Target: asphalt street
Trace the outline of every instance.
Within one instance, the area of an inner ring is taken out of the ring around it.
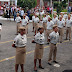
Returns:
[[[6,21],[0,20],[0,24],[1,23],[3,24],[1,33],[0,48],[0,72],[15,72],[15,48],[12,48],[12,44],[13,40],[16,36],[15,33],[16,35],[16,23],[12,21]],[[63,43],[58,43],[57,45],[58,49],[57,56],[57,60],[59,63],[60,67],[55,67],[53,62],[51,67],[50,65],[49,67],[48,63],[47,65],[48,61],[49,49],[49,45],[46,45],[45,43],[44,48],[44,55],[42,60],[42,64],[44,68],[44,70],[42,70],[38,68],[38,70],[38,72],[72,72],[72,41],[64,40]],[[28,27],[29,27],[28,32],[28,36],[27,34],[28,39],[27,48],[26,63],[24,66],[25,72],[33,72],[34,65],[33,61],[34,63],[34,54],[35,44],[31,43],[31,42],[34,37],[33,35],[35,34],[32,32],[32,23],[30,23]],[[65,39],[65,35],[64,33],[63,39]],[[19,72],[21,72],[20,69],[19,67]],[[37,62],[37,67],[38,67],[38,63]]]

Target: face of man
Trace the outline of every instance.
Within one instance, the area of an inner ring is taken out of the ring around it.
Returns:
[[[53,30],[56,32],[58,32],[58,27],[57,27]]]
[[[56,18],[56,15],[54,15],[54,18]]]
[[[43,28],[41,29],[40,30],[41,35],[44,31],[44,28]]]
[[[25,19],[25,16],[22,17]]]
[[[70,20],[70,16],[68,16],[68,20]]]
[[[48,18],[48,22],[49,21],[52,19]]]
[[[43,16],[46,17],[46,15]]]
[[[62,17],[60,17],[60,22],[62,19]]]
[[[24,29],[25,30],[20,30],[20,34],[22,35],[26,34],[26,30]]]

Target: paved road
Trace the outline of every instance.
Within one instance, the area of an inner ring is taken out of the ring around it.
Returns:
[[[14,66],[15,64],[15,49],[11,47],[13,40],[14,39],[16,35],[15,36],[16,32],[16,23],[12,21],[13,22],[8,21],[4,21],[0,20],[0,22],[4,23],[3,24],[2,28],[3,27],[1,34],[2,36],[0,42],[0,72],[15,72]],[[57,60],[59,63],[60,67],[55,67],[53,66],[54,64],[51,66],[50,66],[46,63],[48,63],[48,61],[49,47],[50,46],[45,44],[44,47],[45,48],[44,51],[44,55],[42,61],[42,63],[45,69],[43,70],[38,69],[38,72],[63,72],[64,70],[71,70],[71,71],[72,72],[72,45],[72,41],[65,41],[62,43],[57,45],[58,47]],[[27,50],[26,63],[24,67],[25,68],[25,72],[33,72],[33,65],[34,67],[33,63],[34,55],[35,44],[32,44],[31,42],[34,37],[33,38],[34,33],[32,31],[32,25],[30,22],[29,27],[29,32],[28,37]],[[20,68],[19,67],[19,72],[20,72]],[[65,37],[64,38],[65,40]],[[38,64],[37,65],[38,67]],[[66,71],[65,71],[66,72],[68,72]],[[68,71],[69,72],[71,72],[69,71]]]

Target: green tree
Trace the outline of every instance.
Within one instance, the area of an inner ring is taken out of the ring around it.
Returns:
[[[34,8],[37,4],[37,0],[18,0],[18,6],[23,7],[21,8],[25,8],[28,7],[29,9]]]
[[[66,5],[67,0],[63,0],[65,1],[61,1],[59,4],[59,1],[55,1],[54,4],[54,8],[58,9],[57,10],[57,13],[59,13],[64,9],[67,7],[67,3]]]

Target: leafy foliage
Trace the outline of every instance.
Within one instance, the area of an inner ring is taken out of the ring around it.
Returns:
[[[23,7],[21,8],[25,8],[28,7],[29,9],[34,8],[37,4],[37,0],[18,0],[18,6]]]
[[[63,0],[65,1],[61,1],[59,5],[59,2],[55,1],[57,2],[54,2],[54,8],[56,8],[58,13],[59,13],[64,9],[67,7],[67,3],[66,5],[67,0]]]

